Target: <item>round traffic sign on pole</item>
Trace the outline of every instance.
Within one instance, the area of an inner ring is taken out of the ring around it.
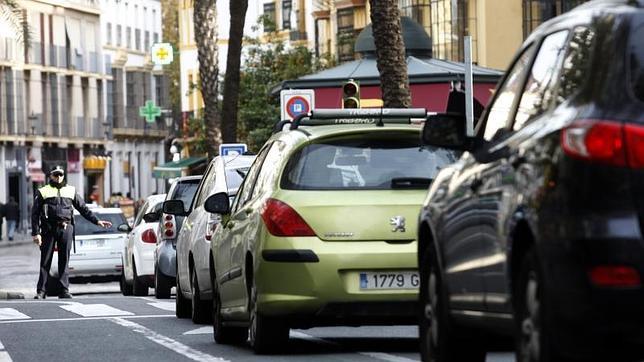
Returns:
[[[305,98],[301,96],[294,96],[287,100],[286,106],[286,110],[288,114],[291,118],[294,118],[300,114],[304,113],[308,113],[310,110],[310,106],[309,101]]]

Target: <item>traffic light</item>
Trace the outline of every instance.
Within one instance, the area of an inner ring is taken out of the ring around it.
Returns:
[[[358,82],[353,80],[354,79],[350,79],[342,84],[342,108],[346,109],[355,108],[360,108],[360,87]]]

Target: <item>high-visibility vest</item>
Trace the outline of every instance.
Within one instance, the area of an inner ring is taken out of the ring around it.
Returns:
[[[59,189],[48,184],[38,189],[44,200],[45,199],[58,197],[67,198],[73,200],[76,194],[75,187],[67,185]]]

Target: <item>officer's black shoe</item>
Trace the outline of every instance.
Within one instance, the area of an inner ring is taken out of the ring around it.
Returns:
[[[34,299],[45,299],[46,297],[46,293],[44,291],[40,291],[35,295]]]
[[[71,295],[68,291],[64,291],[60,294],[59,295],[59,299],[71,299],[72,297],[72,293]]]

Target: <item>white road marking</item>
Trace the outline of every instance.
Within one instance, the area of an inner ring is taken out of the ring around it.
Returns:
[[[5,324],[28,323],[53,322],[75,321],[98,320],[105,320],[113,318],[115,316],[101,316],[97,317],[86,317],[68,318],[46,319],[15,320],[7,321],[0,321],[0,325]],[[136,319],[159,318],[176,318],[175,315],[163,314],[161,315],[143,315],[121,316],[119,317],[130,319]]]
[[[146,303],[149,305],[156,308],[168,311],[175,312],[175,308],[176,306],[175,302],[156,302],[152,303]]]
[[[12,362],[12,360],[9,354],[5,349],[4,345],[0,342],[0,362]]]
[[[358,354],[384,361],[393,362],[416,362],[419,360],[410,359],[405,357],[397,356],[385,353],[377,352],[357,352]],[[328,344],[337,346],[341,346],[340,344],[307,334],[291,330],[289,336],[293,337],[313,341],[320,343]]]
[[[13,320],[28,319],[32,318],[12,308],[0,308],[0,320]]]
[[[201,362],[203,361],[224,362],[228,362],[228,360],[219,357],[215,357],[191,348],[177,341],[162,335],[141,325],[122,318],[111,318],[110,320],[117,324],[128,328],[137,333],[141,334],[148,339],[179,354],[192,360]]]
[[[77,304],[71,305],[60,306],[61,308],[71,312],[85,317],[108,316],[129,316],[134,315],[133,313],[117,309],[113,307],[109,306],[105,304]]]
[[[189,335],[208,334],[213,334],[213,327],[201,327],[190,331],[184,332],[183,335]]]

